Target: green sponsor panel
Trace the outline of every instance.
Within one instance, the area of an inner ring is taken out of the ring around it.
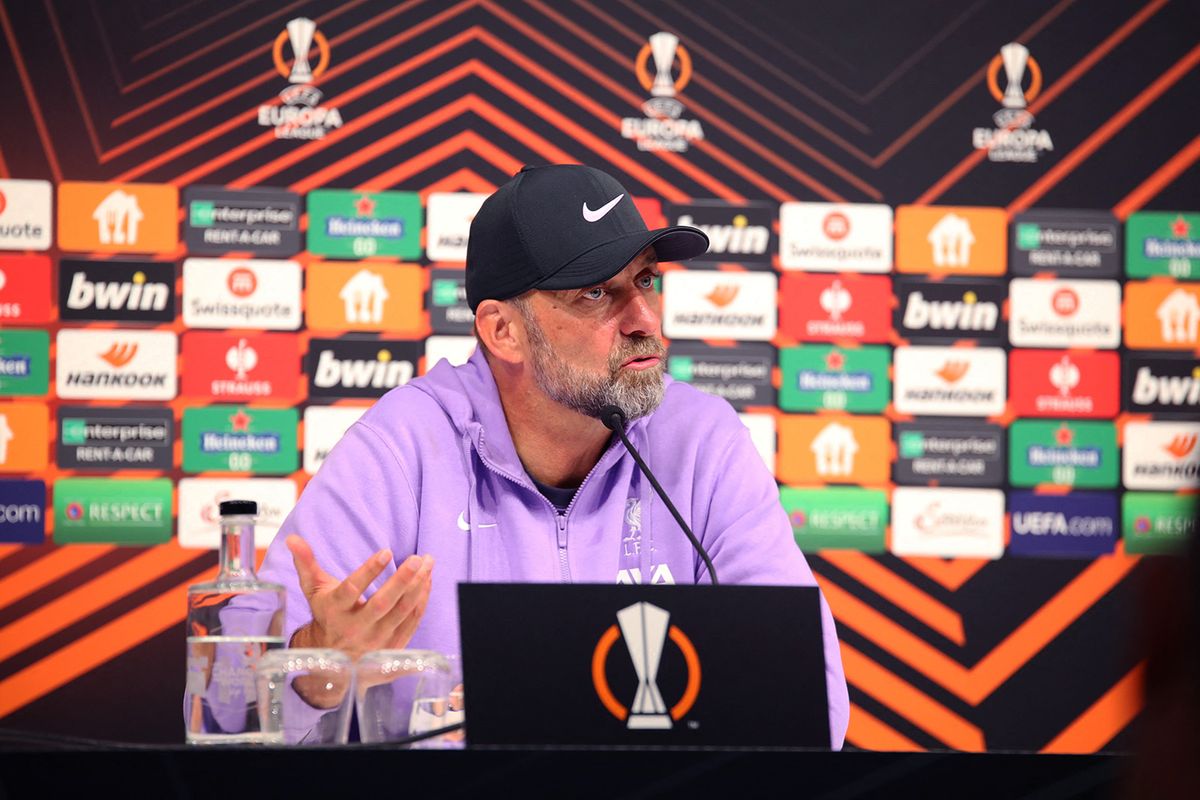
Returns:
[[[193,200],[189,206],[189,224],[193,227],[211,227],[213,223],[214,207],[215,205],[213,201],[207,201]]]
[[[388,256],[414,260],[421,256],[420,235],[423,223],[423,213],[419,195],[412,192],[356,192],[345,190],[314,190],[307,195],[307,207],[309,218],[307,249],[314,254],[344,258],[365,258],[377,256]]]
[[[432,279],[432,301],[435,306],[452,306],[458,304],[458,290],[459,282],[451,279]]]
[[[1143,555],[1164,554],[1183,554],[1186,549],[1188,538],[1195,534],[1196,515],[1200,502],[1200,496],[1150,492],[1127,492],[1122,499],[1122,532],[1126,553]]]
[[[1170,276],[1182,279],[1200,280],[1200,213],[1161,212],[1153,211],[1132,213],[1125,223],[1125,254],[1126,272],[1128,276],[1138,278],[1157,276]]]
[[[883,346],[865,346],[858,348],[842,348],[830,345],[803,345],[780,350],[782,382],[779,398],[779,406],[786,411],[812,411],[831,409],[865,413],[878,413],[884,410],[891,398],[891,383],[889,378],[890,348]]]
[[[880,490],[836,487],[815,489],[780,488],[781,503],[788,514],[796,541],[801,550],[809,552],[825,549],[850,549],[873,553],[885,553],[885,532],[889,515],[889,508],[886,493]]]
[[[1031,250],[1040,248],[1041,238],[1041,226],[1036,223],[1018,223],[1016,230],[1016,237],[1017,247],[1022,250]]]
[[[104,543],[128,545],[150,545],[165,543],[171,538],[172,522],[172,483],[170,479],[126,480],[111,478],[63,478],[54,483],[54,524],[53,539],[56,544],[79,543]]]
[[[0,396],[38,396],[47,394],[49,386],[49,332],[42,330],[0,330]]]
[[[676,380],[687,382],[692,382],[694,373],[694,358],[689,356],[668,356],[668,369],[671,376]]]
[[[1042,483],[1078,488],[1114,488],[1118,485],[1119,467],[1115,425],[1111,422],[1091,421],[1017,420],[1011,424],[1009,439],[1009,479],[1013,486],[1032,487]]]
[[[298,413],[297,409],[272,409],[252,408],[234,405],[215,405],[210,407],[185,409],[182,422],[183,452],[183,469],[187,472],[221,471],[266,474],[288,474],[298,469],[297,433]]]

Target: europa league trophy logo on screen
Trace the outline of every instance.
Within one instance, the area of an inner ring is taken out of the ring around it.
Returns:
[[[600,638],[593,653],[592,671],[595,690],[605,708],[630,729],[667,730],[690,710],[699,692],[701,674],[699,657],[689,638],[676,626],[670,624],[670,612],[644,601],[629,606],[617,612],[618,625],[611,625]],[[639,682],[630,708],[626,708],[613,695],[606,676],[607,658],[617,638],[623,639]],[[667,708],[657,684],[657,676],[665,644],[668,638],[678,647],[685,661],[687,670],[687,684],[682,696],[674,705]]]
[[[314,78],[308,60],[308,53],[317,27],[315,22],[306,18],[295,18],[287,23],[286,28],[294,56],[294,61],[288,79],[290,83],[309,83]]]

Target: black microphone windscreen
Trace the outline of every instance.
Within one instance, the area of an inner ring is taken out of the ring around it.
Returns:
[[[619,406],[610,404],[603,407],[600,411],[600,419],[605,426],[610,430],[616,430],[618,425],[623,428],[627,420],[626,414]]]

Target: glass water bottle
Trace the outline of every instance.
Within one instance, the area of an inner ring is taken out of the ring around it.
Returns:
[[[230,500],[220,502],[220,570],[215,580],[188,588],[187,643],[187,667],[184,706],[186,741],[193,744],[227,744],[262,742],[256,703],[255,670],[259,657],[268,650],[283,647],[285,587],[257,580],[255,569],[255,520],[258,505],[254,501]]]

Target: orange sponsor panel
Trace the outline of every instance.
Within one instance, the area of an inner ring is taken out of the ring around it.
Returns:
[[[0,473],[23,473],[44,469],[48,463],[49,423],[48,407],[40,403],[22,402],[0,403]]]
[[[1004,275],[1007,267],[1007,217],[1004,209],[984,207],[931,206],[908,205],[898,207],[895,216],[896,242],[896,268],[898,272],[949,275]]]
[[[396,333],[416,332],[420,329],[423,300],[422,270],[417,266],[365,261],[361,262],[314,262],[307,268],[306,313],[309,327],[315,329],[373,331]]]
[[[891,470],[890,447],[891,440],[890,423],[884,416],[823,415],[784,415],[779,418],[779,476],[781,481],[790,485],[841,483],[856,484],[882,484],[888,482]]]
[[[1195,350],[1200,348],[1200,284],[1152,280],[1147,282],[1131,281],[1125,285],[1124,319],[1125,345],[1131,348]]]
[[[171,254],[177,249],[179,241],[179,203],[178,190],[175,186],[162,184],[83,182],[65,181],[60,185],[58,193],[58,236],[61,249],[69,251]]]

